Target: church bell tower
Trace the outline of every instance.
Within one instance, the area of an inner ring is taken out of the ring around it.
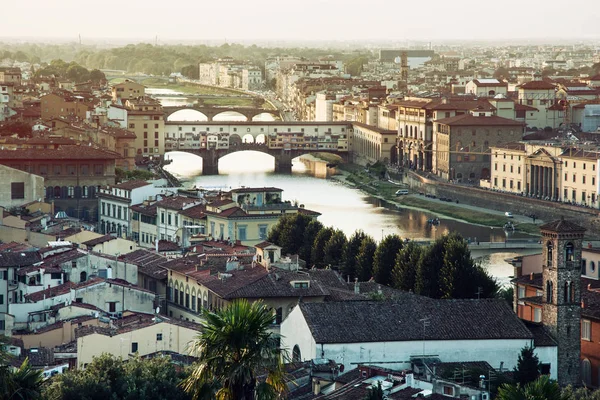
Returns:
[[[580,339],[581,289],[581,265],[582,243],[585,229],[573,223],[562,219],[541,226],[543,249],[543,274],[542,323],[558,344],[558,365],[551,368],[557,368],[558,383],[562,386],[580,384]]]

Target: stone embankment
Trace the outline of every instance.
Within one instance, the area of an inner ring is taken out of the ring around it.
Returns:
[[[586,236],[593,237],[600,237],[600,214],[599,210],[588,208],[518,196],[511,194],[493,191],[471,186],[442,182],[434,180],[411,171],[404,172],[403,181],[414,191],[434,195],[438,197],[448,197],[470,205],[504,212],[509,211],[516,215],[535,215],[538,219],[549,221],[564,217],[588,229]]]

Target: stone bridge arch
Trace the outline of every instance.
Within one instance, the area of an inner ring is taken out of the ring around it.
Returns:
[[[172,119],[170,118],[183,111],[192,112],[200,117],[198,118],[200,119],[187,119],[184,121],[199,121],[197,122],[209,121],[209,116],[205,114],[205,113],[198,109],[187,107],[183,107],[173,111],[169,114],[165,114],[165,121],[183,121],[185,120]]]
[[[193,110],[205,115],[208,121],[213,121],[216,116],[225,112],[236,112],[242,115],[246,118],[246,121],[250,121],[255,117],[261,114],[267,113],[272,115],[276,118],[282,119],[278,111],[274,110],[259,108],[233,107],[220,107],[198,106],[188,107],[190,106],[167,106],[163,107],[164,119],[167,120],[175,113],[182,110]]]
[[[214,175],[218,174],[218,168],[219,160],[224,157],[231,154],[242,151],[255,151],[270,155],[275,158],[275,172],[286,173],[291,173],[292,164],[292,160],[305,154],[318,153],[332,153],[339,156],[342,162],[347,161],[348,154],[330,150],[321,149],[317,150],[311,149],[297,149],[293,150],[275,149],[269,148],[268,144],[256,143],[241,143],[225,149],[185,149],[177,150],[194,154],[202,158],[202,175]]]

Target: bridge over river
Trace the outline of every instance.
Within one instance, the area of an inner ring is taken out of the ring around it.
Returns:
[[[271,155],[275,160],[275,172],[280,173],[291,173],[292,167],[292,160],[305,154],[318,153],[328,153],[337,154],[342,160],[347,161],[347,153],[340,152],[332,149],[320,149],[316,147],[294,148],[289,148],[273,147],[266,144],[254,143],[237,143],[227,148],[199,149],[192,149],[180,148],[175,151],[186,152],[200,156],[202,159],[202,175],[215,175],[219,173],[218,168],[219,159],[229,154],[241,151],[256,151]]]
[[[191,110],[196,111],[204,115],[209,121],[213,121],[217,115],[227,112],[235,112],[245,116],[247,121],[251,121],[255,116],[266,113],[271,115],[277,119],[281,119],[281,115],[278,110],[262,108],[248,107],[241,107],[229,106],[225,107],[209,106],[199,106],[196,105],[192,106],[167,106],[163,107],[165,121],[176,112],[183,110]]]

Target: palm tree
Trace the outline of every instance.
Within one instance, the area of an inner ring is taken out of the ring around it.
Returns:
[[[43,381],[42,370],[34,370],[30,365],[28,359],[25,359],[19,369],[12,373],[11,379],[12,383],[12,394],[9,398],[12,400],[32,400],[41,398],[41,388]]]
[[[554,381],[550,379],[548,375],[542,375],[536,380],[525,385],[526,386],[504,384],[499,388],[497,398],[499,400],[566,400],[566,396],[562,395],[559,385]]]
[[[278,398],[285,390],[286,384],[283,371],[282,354],[279,348],[279,336],[269,331],[274,318],[272,311],[261,302],[250,303],[246,300],[239,300],[234,302],[225,309],[214,312],[204,311],[204,319],[202,333],[190,344],[190,354],[198,356],[198,362],[189,376],[183,383],[184,389],[191,394],[193,399],[244,400],[270,400]]]

